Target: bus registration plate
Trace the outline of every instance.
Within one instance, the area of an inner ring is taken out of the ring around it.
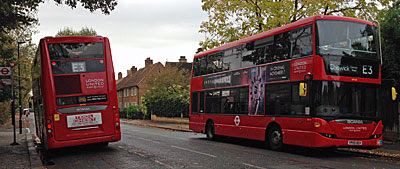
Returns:
[[[73,115],[67,116],[67,120],[68,128],[73,127],[78,127],[82,126],[95,125],[102,124],[102,118],[101,113],[89,113],[91,114],[87,114]]]
[[[348,145],[362,145],[362,141],[348,141]]]

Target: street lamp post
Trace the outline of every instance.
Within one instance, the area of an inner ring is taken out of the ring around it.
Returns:
[[[20,52],[19,47],[20,49],[20,44],[26,43],[22,41],[23,42],[18,42],[18,74],[19,78],[18,78],[19,94],[19,113],[20,111],[19,116],[20,114],[19,121],[19,133],[22,134],[22,106],[21,89],[21,75],[20,64],[21,66],[20,59]]]
[[[11,68],[11,85],[12,83],[11,90],[12,95],[11,108],[12,119],[13,131],[13,143],[10,144],[12,145],[19,145],[16,141],[16,131],[15,114],[15,108],[14,104],[15,106],[14,87],[14,70],[15,69]]]

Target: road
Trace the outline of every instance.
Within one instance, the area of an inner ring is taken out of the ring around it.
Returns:
[[[274,169],[282,168],[286,169],[313,168],[383,168],[387,169],[394,168],[400,168],[400,159],[370,155],[353,153],[345,151],[337,151],[329,153],[318,149],[303,148],[297,147],[289,147],[282,152],[278,152],[270,150],[264,148],[261,142],[229,138],[222,138],[217,141],[212,141],[206,140],[204,135],[188,132],[179,132],[127,125],[122,125],[122,140],[115,143],[110,143],[108,147],[90,146],[82,146],[58,149],[51,152],[51,161],[56,164],[47,167],[51,169],[56,168],[148,168],[197,168],[218,169],[225,168]]]

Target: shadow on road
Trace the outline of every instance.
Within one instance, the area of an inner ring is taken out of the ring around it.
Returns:
[[[329,158],[344,158],[353,157],[376,158],[384,158],[394,160],[399,160],[399,158],[393,157],[389,157],[377,154],[365,153],[353,151],[343,148],[334,149],[326,148],[312,148],[297,146],[289,145],[285,145],[281,152],[304,156],[307,157],[318,158],[322,159]],[[218,136],[214,141],[216,142],[233,144],[247,147],[251,147],[255,148],[264,149],[268,151],[274,151],[269,149],[263,141],[252,140],[239,138],[230,137],[222,136]],[[207,138],[197,138],[203,140],[207,140]]]
[[[84,155],[85,156],[96,156],[100,154],[104,155],[105,154],[111,154],[118,151],[117,149],[113,147],[105,146],[102,144],[91,144],[89,145],[82,145],[78,146],[61,148],[49,150],[47,152],[47,162],[42,162],[48,166],[57,165],[58,162],[63,161],[66,159],[73,159],[80,156]]]

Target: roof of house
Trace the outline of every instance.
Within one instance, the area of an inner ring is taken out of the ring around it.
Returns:
[[[192,69],[192,63],[188,62],[166,62],[165,68],[166,67],[178,67],[179,70],[185,69],[189,71],[190,73]]]
[[[117,86],[124,78],[120,78],[122,79],[117,79],[116,82]]]
[[[159,61],[158,63],[152,64],[147,67],[142,68],[140,69],[136,72],[123,78],[118,82],[117,83],[117,90],[119,90],[130,87],[137,86],[141,83],[146,76],[150,75],[150,74],[155,68],[159,66],[163,66]]]

